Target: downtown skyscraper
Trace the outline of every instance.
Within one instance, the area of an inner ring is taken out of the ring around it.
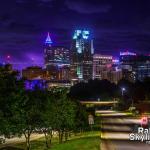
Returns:
[[[52,65],[56,66],[69,65],[70,63],[70,56],[69,49],[66,48],[62,46],[53,46],[53,43],[50,37],[49,33],[48,33],[45,43],[44,49],[45,59],[45,65],[48,70]]]
[[[45,66],[46,70],[49,74],[49,79],[52,80],[69,80],[69,76],[68,73],[69,75],[70,59],[70,54],[69,49],[68,49],[63,46],[53,46],[53,43],[50,37],[49,33],[48,33],[45,43],[44,48],[44,52]]]
[[[132,82],[134,82],[138,80],[141,81],[145,80],[145,78],[150,77],[150,56],[148,55],[140,55],[132,52],[126,51],[124,52],[120,52],[120,61],[121,67],[123,71],[123,77],[128,80]]]
[[[71,66],[72,80],[83,81],[88,81],[88,80],[93,78],[93,53],[94,55],[93,41],[90,35],[90,32],[86,30],[75,30],[72,41],[71,52]]]

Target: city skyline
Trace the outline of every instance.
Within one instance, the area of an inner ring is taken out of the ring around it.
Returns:
[[[75,150],[133,150],[150,150],[150,14],[150,0],[0,0],[0,150]]]
[[[64,0],[59,1],[57,0],[36,0],[32,1],[26,0],[1,1],[0,24],[0,61],[3,62],[8,55],[13,62],[26,62],[32,64],[33,61],[38,64],[42,63],[44,62],[43,57],[44,53],[43,52],[44,42],[47,32],[49,32],[52,39],[54,45],[59,45],[64,46],[70,49],[73,33],[75,29],[85,29],[90,31],[94,40],[94,48],[96,53],[117,55],[121,51],[127,50],[135,52],[144,53],[148,54],[149,52],[150,44],[149,46],[150,32],[149,26],[150,20],[148,15],[149,13],[149,1],[132,0],[134,1],[123,0],[121,3],[119,0],[105,1],[99,1],[95,0],[93,1],[87,0],[89,1],[80,0],[82,1]]]

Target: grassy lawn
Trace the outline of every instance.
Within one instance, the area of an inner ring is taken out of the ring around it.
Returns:
[[[79,134],[75,136],[73,136],[66,142],[61,143],[63,144],[58,144],[58,140],[57,138],[53,138],[52,144],[51,148],[47,149],[46,149],[45,144],[45,139],[43,138],[37,139],[39,140],[33,141],[31,143],[31,150],[98,150],[100,149],[100,131],[93,131],[89,132],[86,132],[82,134]],[[25,149],[25,143],[20,143],[22,144],[12,145],[13,147]]]
[[[100,144],[99,138],[97,137],[86,137],[88,138],[75,139],[70,141],[63,144],[57,145],[56,145],[50,150],[99,150]]]

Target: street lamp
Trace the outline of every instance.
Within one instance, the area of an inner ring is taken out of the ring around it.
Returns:
[[[122,96],[123,96],[125,91],[127,90],[123,87],[121,88]]]

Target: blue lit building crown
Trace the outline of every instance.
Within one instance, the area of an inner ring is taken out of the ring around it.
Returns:
[[[45,44],[52,44],[53,43],[50,37],[49,31],[46,39]]]
[[[83,38],[84,39],[88,39],[89,37],[90,32],[86,30],[81,31],[83,30],[75,30],[75,32],[73,36],[73,39]]]

